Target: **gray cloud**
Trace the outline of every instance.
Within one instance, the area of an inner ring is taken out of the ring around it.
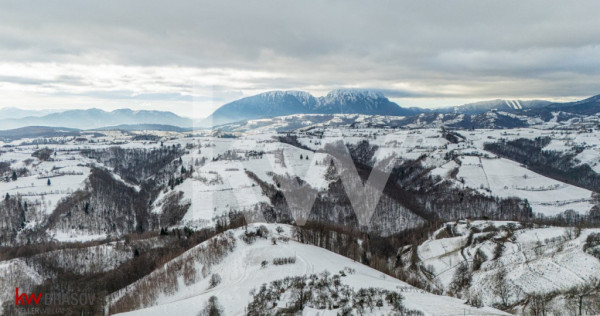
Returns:
[[[61,0],[57,2],[40,2],[33,6],[25,2],[6,2],[0,5],[0,60],[6,64],[34,64],[27,73],[3,73],[0,82],[15,85],[41,85],[43,94],[80,96],[129,101],[132,97],[144,101],[162,100],[166,102],[177,96],[179,101],[212,99],[215,103],[271,89],[303,89],[319,95],[338,87],[376,88],[395,98],[427,98],[435,102],[441,98],[548,97],[579,97],[600,93],[600,21],[597,17],[600,7],[599,2],[578,2],[567,5],[558,1],[380,1],[374,2],[352,1],[172,1],[168,3],[154,0],[86,2]],[[105,69],[105,65],[130,67],[126,69]],[[80,73],[74,65],[85,67],[86,73]],[[49,66],[54,76],[43,76]],[[206,112],[216,105],[206,101]]]

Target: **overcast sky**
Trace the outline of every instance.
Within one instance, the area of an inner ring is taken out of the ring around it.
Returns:
[[[3,1],[0,7],[0,107],[14,106],[28,109],[97,107],[109,110],[121,108],[169,110],[182,115],[202,117],[228,101],[270,90],[305,90],[318,96],[336,88],[361,88],[380,89],[400,105],[432,107],[498,98],[569,100],[600,94],[600,1],[590,1],[295,1],[106,1],[38,1]]]

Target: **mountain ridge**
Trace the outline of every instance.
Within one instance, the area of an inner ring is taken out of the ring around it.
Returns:
[[[105,111],[97,108],[68,110],[60,112],[52,110],[31,111],[14,108],[1,108],[0,113],[16,113],[16,117],[0,116],[0,131],[31,126],[62,127],[73,128],[85,130],[126,125],[167,125],[188,128],[194,127],[207,128],[238,122],[298,114],[355,114],[403,117],[415,119],[420,115],[433,115],[437,113],[457,115],[461,114],[475,116],[498,111],[520,115],[524,117],[538,117],[546,121],[553,117],[553,112],[567,113],[568,118],[574,115],[588,115],[600,112],[600,94],[579,101],[562,103],[539,100],[495,99],[442,108],[432,109],[413,107],[402,107],[387,98],[382,91],[363,89],[335,89],[324,96],[316,97],[307,92],[294,90],[280,90],[270,91],[247,97],[222,105],[208,117],[203,119],[194,119],[178,115],[168,111],[136,110],[125,108],[109,111]],[[25,117],[18,117],[24,113],[33,114]]]
[[[111,126],[125,125],[146,124],[151,124],[172,125],[182,127],[190,127],[194,124],[192,119],[179,116],[171,112],[165,111],[141,110],[135,111],[127,108],[114,110],[110,112],[95,108],[89,109],[78,109],[48,114],[40,117],[30,116],[18,119],[0,119],[0,128],[4,130],[31,126],[64,127],[83,129],[90,129]]]
[[[32,110],[17,108],[19,107],[2,107],[0,110],[0,117],[6,119],[18,119],[26,117],[38,117],[46,115],[57,112],[61,112],[61,110],[55,109]]]
[[[429,110],[410,108],[404,108],[389,100],[383,93],[376,90],[346,89],[337,89],[329,92],[326,96],[316,97],[306,92],[298,91],[271,91],[248,97],[225,104],[219,108],[203,121],[201,125],[208,126],[220,125],[237,121],[295,114],[359,114],[400,116],[413,115]]]
[[[553,103],[545,100],[529,100],[507,99],[493,99],[495,100],[478,101],[457,106],[445,107],[433,110],[433,111],[444,113],[476,114],[480,114],[492,110],[498,110],[516,112],[534,108],[542,108]]]

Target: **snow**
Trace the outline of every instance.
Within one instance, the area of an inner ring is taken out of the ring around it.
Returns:
[[[107,234],[95,234],[83,233],[77,230],[72,230],[70,231],[48,231],[48,234],[54,239],[60,242],[84,242],[96,240],[102,240],[107,238]]]
[[[585,214],[593,207],[592,192],[588,190],[564,183],[545,177],[527,169],[515,162],[504,158],[486,158],[465,156],[460,158],[462,162],[457,178],[464,179],[466,186],[476,189],[485,189],[490,191],[493,195],[501,197],[517,197],[528,200],[534,212],[552,216],[563,212],[568,209],[572,209],[581,214]]]
[[[505,249],[500,259],[494,260],[493,251],[496,245],[494,241],[488,240],[480,244],[467,245],[467,236],[470,230],[463,224],[449,223],[460,236],[439,239],[431,238],[418,247],[419,258],[423,261],[424,266],[433,267],[436,281],[447,289],[459,263],[472,260],[477,249],[481,249],[488,255],[488,260],[483,263],[480,270],[474,271],[470,291],[481,294],[485,304],[491,304],[498,300],[493,291],[492,279],[500,269],[506,269],[509,282],[514,287],[511,291],[513,295],[512,300],[522,299],[526,293],[550,293],[554,291],[564,291],[592,280],[600,274],[600,260],[582,251],[585,240],[590,233],[599,233],[600,229],[584,229],[580,236],[572,239],[565,238],[565,228],[557,227],[551,227],[528,229],[517,229],[514,234],[514,238],[504,243]],[[482,229],[490,225],[499,227],[510,222],[504,222],[473,221],[470,226]],[[445,228],[444,226],[432,236],[438,236]],[[474,235],[474,239],[485,234],[479,233]],[[517,223],[513,224],[518,227]]]
[[[500,139],[533,138],[548,135],[554,139],[545,149],[569,152],[575,146],[584,146],[584,150],[575,157],[581,163],[590,165],[595,171],[600,171],[600,142],[594,133],[576,133],[526,128],[507,130],[480,130],[476,132],[460,131],[467,138],[457,144],[451,144],[442,137],[439,129],[398,130],[366,127],[350,128],[342,127],[324,129],[321,138],[299,132],[295,133],[301,144],[317,151],[323,149],[326,144],[341,140],[353,145],[365,139],[378,148],[374,156],[375,163],[393,156],[401,160],[416,159],[425,156],[424,166],[431,169],[431,175],[449,179],[454,169],[460,168],[456,179],[464,179],[464,185],[475,189],[484,194],[502,197],[516,197],[527,199],[535,212],[551,216],[572,209],[583,214],[591,208],[591,192],[586,190],[541,176],[507,159],[491,159],[496,156],[483,150],[484,143]],[[184,193],[183,203],[190,203],[190,208],[181,224],[199,227],[211,224],[213,218],[234,209],[250,209],[269,202],[255,182],[247,176],[246,171],[252,172],[265,182],[274,185],[273,174],[300,178],[316,190],[325,190],[329,184],[325,177],[328,157],[326,153],[315,152],[275,141],[277,128],[300,120],[306,125],[321,119],[312,129],[340,122],[371,122],[380,120],[383,124],[391,118],[362,115],[297,115],[252,121],[247,124],[258,124],[256,128],[234,139],[202,136],[204,132],[190,133],[157,132],[146,131],[164,137],[165,146],[175,145],[201,144],[201,154],[194,150],[182,157],[185,165],[192,164],[195,159],[204,158],[207,164],[196,169],[193,177],[174,189]],[[90,170],[89,165],[103,166],[78,154],[81,149],[104,149],[116,144],[124,148],[157,148],[161,142],[133,141],[130,134],[114,131],[103,131],[104,136],[92,138],[94,143],[69,142],[65,144],[51,146],[58,153],[54,161],[40,162],[30,156],[37,148],[33,146],[17,146],[1,154],[0,161],[10,161],[12,168],[27,167],[32,175],[21,177],[17,181],[0,182],[0,193],[19,194],[31,204],[39,205],[43,213],[50,214],[62,198],[83,187]],[[229,150],[236,151],[242,160],[211,160]],[[451,151],[459,155],[462,165],[443,159]],[[264,154],[259,158],[243,158],[246,151],[259,151]],[[163,191],[155,203],[153,211],[160,212],[160,204],[165,195]],[[118,175],[113,174],[114,178],[140,191],[140,187],[122,180]],[[52,186],[46,186],[46,176],[51,176]],[[490,158],[472,157],[471,153]],[[33,218],[29,226],[38,223]],[[218,183],[209,183],[211,179]]]
[[[181,204],[189,204],[188,211],[177,225],[201,228],[214,225],[216,218],[232,210],[244,211],[272,203],[248,173],[253,173],[262,181],[275,186],[274,176],[298,177],[318,191],[326,190],[330,183],[325,177],[331,157],[322,151],[326,145],[342,140],[347,144],[356,144],[364,140],[377,147],[373,157],[374,163],[393,157],[404,160],[421,158],[423,166],[431,170],[430,175],[457,186],[472,188],[485,195],[502,198],[517,197],[528,201],[534,212],[552,216],[571,209],[583,215],[593,207],[592,191],[548,178],[508,159],[499,158],[483,149],[485,143],[524,138],[551,137],[552,141],[543,150],[554,150],[576,155],[575,160],[600,173],[600,138],[597,130],[559,130],[566,123],[558,121],[556,112],[554,122],[544,123],[534,127],[505,130],[484,129],[475,131],[457,131],[466,138],[453,145],[443,137],[441,129],[433,127],[443,124],[448,115],[437,115],[432,123],[416,122],[414,126],[429,126],[433,128],[405,129],[371,127],[378,124],[385,125],[403,118],[349,114],[329,115],[292,115],[278,118],[253,120],[228,127],[237,138],[221,138],[212,131],[197,131],[184,133],[145,131],[162,137],[165,146],[178,145],[195,145],[182,158],[185,167],[202,158],[207,162],[194,168],[192,175],[180,184],[162,191],[152,206],[153,213],[160,213],[162,204],[171,192],[182,192]],[[294,242],[273,244],[264,239],[249,246],[238,239],[236,249],[221,262],[210,267],[210,272],[221,274],[224,283],[209,291],[206,277],[200,277],[198,282],[188,285],[179,279],[179,290],[172,295],[163,295],[158,298],[154,307],[130,313],[134,315],[159,315],[165,313],[195,314],[211,295],[217,295],[229,315],[240,315],[250,299],[249,292],[263,283],[289,276],[316,273],[326,270],[334,273],[347,266],[358,271],[343,280],[352,287],[374,286],[403,292],[408,307],[439,315],[441,310],[450,313],[461,314],[466,310],[475,314],[502,313],[488,309],[472,309],[460,300],[425,293],[391,277],[383,277],[379,272],[320,248]],[[509,281],[524,293],[549,292],[582,284],[600,273],[598,260],[584,253],[582,247],[585,237],[594,230],[584,230],[579,238],[564,241],[565,228],[547,227],[516,231],[513,239],[505,243],[505,253],[497,260],[488,260],[474,276],[474,290],[483,293],[486,304],[492,304],[495,299],[489,292],[491,279],[501,266],[509,269]],[[107,168],[80,154],[82,149],[103,149],[115,146],[150,149],[159,148],[161,142],[133,141],[131,134],[115,131],[103,131],[104,136],[87,138],[95,142],[71,141],[58,145],[47,145],[58,154],[50,161],[40,161],[31,154],[41,147],[25,144],[36,139],[14,141],[0,153],[0,161],[10,162],[12,169],[27,168],[29,172],[15,181],[0,181],[0,194],[19,195],[39,211],[39,215],[28,219],[25,229],[33,229],[44,224],[44,219],[53,212],[60,201],[79,189],[84,188],[92,166]],[[455,228],[459,236],[428,240],[418,247],[418,254],[424,265],[432,267],[436,274],[435,282],[446,288],[451,281],[457,264],[472,259],[478,248],[492,258],[496,243],[489,241],[465,248],[468,230],[463,223]],[[92,235],[74,229],[63,231],[48,230],[48,236],[59,242],[79,242],[106,239],[105,233]],[[292,265],[260,267],[261,261],[284,256],[295,256],[299,259]],[[277,131],[292,128],[298,130],[292,133],[304,148],[278,142],[275,138],[286,135]],[[19,269],[22,263],[18,261],[0,262],[0,275],[5,275],[9,269]],[[478,227],[507,225],[509,222],[473,222],[472,226]],[[331,313],[306,308],[304,315],[327,315]],[[111,171],[113,178],[140,191],[140,186],[127,182]],[[235,159],[217,159],[230,150],[240,156]],[[522,109],[522,104],[516,101],[506,101],[511,108]],[[33,282],[41,282],[43,277],[32,273]],[[261,156],[247,157],[249,151],[260,152]],[[335,97],[347,97],[346,92],[336,92]],[[289,226],[282,225],[285,229],[284,235],[289,235]],[[475,238],[485,236],[483,232],[474,234]],[[99,249],[103,253],[112,254],[111,250]],[[204,268],[197,261],[197,272]],[[273,233],[276,226],[266,225]]]
[[[204,227],[212,223],[213,219],[232,210],[242,211],[249,210],[260,204],[270,204],[270,200],[264,195],[259,185],[247,175],[248,170],[267,183],[275,185],[272,174],[299,177],[318,190],[326,189],[329,183],[325,178],[325,173],[328,165],[321,162],[327,161],[327,154],[315,153],[286,144],[271,141],[265,142],[265,138],[252,135],[239,139],[224,139],[214,140],[215,146],[202,148],[202,153],[186,155],[182,157],[185,166],[196,159],[203,157],[207,159],[207,164],[196,168],[192,177],[175,187],[175,191],[180,191],[184,194],[182,203],[190,203],[190,208],[182,220],[182,224],[194,227]],[[223,160],[211,161],[213,157],[223,154],[230,149],[235,150],[241,158],[237,160]],[[246,150],[265,152],[261,158],[243,158]],[[166,194],[162,191],[154,205],[153,212],[159,213],[161,204]]]
[[[54,161],[40,161],[30,155],[36,150],[33,148],[25,147],[0,155],[0,161],[11,162],[12,169],[27,168],[32,175],[20,177],[15,181],[4,182],[0,180],[0,192],[3,196],[7,193],[14,196],[19,195],[31,204],[39,204],[42,211],[46,214],[50,214],[62,198],[66,197],[78,189],[83,188],[85,179],[89,176],[90,168],[82,166],[82,161],[77,154],[65,153],[61,153],[54,157]],[[48,177],[51,181],[51,185],[47,185]]]
[[[239,126],[241,131],[236,138],[213,137],[214,131],[197,131],[185,133],[144,131],[161,137],[165,146],[179,145],[185,148],[188,144],[196,146],[182,157],[185,166],[193,164],[196,159],[205,159],[206,165],[196,167],[193,176],[174,188],[183,193],[182,204],[190,204],[189,210],[180,224],[200,228],[213,223],[213,219],[231,210],[250,210],[261,204],[271,203],[254,180],[249,178],[247,172],[251,172],[267,184],[276,185],[273,176],[298,177],[318,191],[326,190],[330,183],[325,177],[330,157],[321,151],[328,144],[341,140],[348,144],[356,144],[364,140],[378,147],[372,161],[376,163],[394,157],[385,167],[391,167],[394,162],[425,157],[422,161],[424,167],[431,169],[430,175],[440,177],[458,186],[463,186],[458,180],[463,179],[465,186],[478,190],[482,194],[498,197],[516,197],[529,200],[534,212],[552,216],[571,209],[584,215],[592,206],[590,191],[541,176],[514,162],[503,158],[495,159],[495,155],[482,149],[484,144],[502,139],[532,138],[550,136],[553,140],[545,149],[572,153],[575,146],[584,148],[575,158],[582,164],[588,164],[596,171],[600,171],[600,140],[596,131],[586,132],[547,130],[540,128],[523,128],[503,130],[458,131],[466,138],[457,144],[448,143],[438,128],[400,129],[369,127],[368,124],[388,124],[400,118],[351,114],[327,115],[309,115],[297,114],[278,118],[254,120]],[[53,161],[42,162],[30,156],[39,146],[15,144],[0,154],[0,161],[9,161],[13,169],[25,167],[30,175],[21,177],[16,181],[0,181],[0,193],[20,196],[38,209],[41,217],[28,219],[27,228],[33,228],[43,222],[43,216],[51,214],[61,199],[84,187],[92,166],[108,168],[80,154],[83,149],[105,149],[116,145],[125,148],[157,149],[162,141],[132,141],[132,134],[115,131],[102,131],[103,136],[87,135],[88,142],[71,140],[59,145],[47,145],[58,153]],[[300,129],[293,133],[301,144],[312,150],[307,150],[276,141],[279,128],[292,125],[302,122]],[[152,208],[153,212],[160,213],[163,199],[171,190],[160,193]],[[213,159],[231,150],[242,158],[235,160]],[[112,177],[139,191],[141,187],[123,180],[113,172]],[[244,157],[248,151],[262,152],[260,157]],[[460,160],[461,164],[446,158],[450,152]],[[70,240],[74,232],[64,232],[58,235]],[[52,182],[50,187],[45,184],[49,175]],[[453,179],[454,169],[458,167],[458,175]],[[443,120],[445,115],[439,115],[435,120]]]
[[[575,156],[575,159],[579,160],[582,164],[586,164],[590,166],[596,173],[600,173],[600,148],[588,148],[590,149],[585,149],[580,153]]]
[[[459,167],[459,166],[456,162],[452,160],[452,161],[446,163],[432,170],[430,173],[433,176],[438,176],[443,178],[447,178],[449,176],[450,172]]]
[[[7,302],[12,301],[14,302],[15,297],[14,290],[17,286],[21,289],[31,289],[33,286],[41,284],[46,278],[38,273],[35,269],[29,266],[23,259],[19,258],[0,262],[0,287],[6,290],[0,292],[0,312],[2,312],[2,305]]]
[[[225,315],[244,315],[244,309],[251,299],[250,290],[258,288],[261,284],[291,276],[298,276],[326,271],[334,273],[347,267],[356,271],[342,278],[342,282],[356,289],[367,287],[376,287],[399,292],[405,296],[405,305],[409,308],[423,311],[427,315],[447,315],[467,313],[471,315],[509,315],[487,307],[479,309],[470,307],[460,300],[453,298],[434,295],[416,288],[364,265],[321,248],[292,241],[287,243],[281,242],[273,246],[270,241],[260,239],[250,246],[238,239],[235,250],[218,264],[211,267],[210,273],[220,273],[223,282],[209,290],[208,277],[188,286],[181,282],[177,291],[172,295],[161,295],[154,306],[118,315],[162,315],[167,314],[192,315],[200,311],[210,296],[216,296],[223,307]],[[272,258],[294,256],[298,259],[295,264],[275,266],[270,264],[264,268],[260,267],[263,260],[271,262]],[[324,315],[322,311],[306,309],[303,315]],[[264,224],[275,235],[275,224]],[[283,235],[289,236],[289,226],[280,225],[285,228]],[[238,229],[233,232],[238,237],[243,231]],[[133,290],[135,286],[127,290]]]

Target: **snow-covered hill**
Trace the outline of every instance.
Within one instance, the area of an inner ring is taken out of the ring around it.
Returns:
[[[243,240],[247,238],[244,228],[227,232],[198,246],[170,262],[147,277],[114,294],[110,302],[111,311],[142,303],[138,310],[118,315],[162,315],[166,314],[195,315],[207,305],[210,297],[215,296],[225,315],[245,315],[253,298],[252,293],[260,296],[260,287],[271,282],[296,276],[313,275],[321,275],[327,270],[332,287],[336,274],[340,283],[354,290],[374,288],[381,289],[401,294],[404,298],[402,302],[407,309],[421,312],[425,315],[456,315],[465,313],[469,315],[505,315],[505,313],[488,307],[475,308],[465,304],[463,300],[430,294],[354,261],[320,248],[290,240],[292,228],[286,225],[263,224],[263,236],[248,242]],[[318,291],[316,287],[307,295],[315,299],[306,298],[303,315],[336,315],[343,310],[343,306],[320,309],[314,301],[318,300]],[[293,293],[286,293],[277,300],[277,305],[269,310],[262,310],[261,315],[272,314],[295,301]],[[391,308],[387,303],[382,307],[377,307],[373,301],[371,306],[365,302],[365,314],[391,313]],[[294,258],[294,262],[278,265],[274,263],[279,258]],[[260,228],[262,224],[257,224],[247,227],[250,233]],[[276,283],[284,294],[286,288],[284,283]],[[352,302],[347,302],[347,306],[352,306]],[[353,314],[357,314],[356,308]]]
[[[600,229],[576,229],[572,227],[524,227],[516,222],[461,221],[454,223],[449,223],[435,232],[430,239],[418,246],[418,254],[421,265],[430,273],[427,277],[430,282],[447,294],[471,300],[478,300],[489,306],[503,306],[516,313],[524,314],[540,312],[540,308],[535,301],[541,299],[545,302],[543,310],[546,314],[556,315],[579,309],[579,294],[583,295],[582,306],[584,313],[590,315],[600,313],[600,261],[598,241],[592,241],[600,238]]]
[[[494,199],[519,199],[529,206],[534,215],[553,216],[564,215],[567,210],[585,217],[598,202],[593,191],[595,186],[583,186],[576,182],[560,180],[539,170],[534,171],[525,164],[502,158],[484,148],[486,144],[548,137],[552,139],[542,150],[566,156],[575,168],[590,168],[588,174],[597,173],[600,167],[599,144],[596,130],[560,131],[529,128],[502,130],[459,131],[453,134],[440,129],[389,129],[356,125],[332,127],[325,123],[289,133],[279,133],[272,127],[258,127],[245,133],[232,132],[233,138],[211,133],[151,131],[125,132],[86,132],[79,136],[46,138],[47,145],[38,145],[35,139],[14,140],[7,144],[0,156],[0,194],[17,199],[9,212],[16,215],[3,224],[11,239],[16,238],[16,231],[41,231],[50,238],[63,241],[96,239],[131,232],[141,225],[146,228],[190,226],[198,229],[213,225],[218,218],[234,211],[260,213],[268,212],[274,216],[289,216],[285,208],[286,201],[277,201],[273,192],[288,190],[280,184],[286,179],[299,179],[325,202],[345,187],[336,187],[338,176],[330,174],[331,155],[326,148],[342,139],[351,147],[361,144],[372,147],[372,153],[362,158],[371,165],[395,156],[395,168],[415,160],[422,170],[417,176],[429,182],[430,189],[444,187],[443,195],[465,193],[477,199],[472,201],[455,201],[450,211],[486,209],[480,216],[498,212]],[[386,218],[386,226],[376,220],[368,225],[374,231],[388,235],[423,222],[423,214],[402,201],[393,201],[393,194],[384,194],[375,218]],[[109,184],[111,188],[119,186],[126,203],[148,198],[148,205],[136,205],[139,213],[126,215],[137,218],[136,222],[126,225],[106,216],[116,207],[105,207],[115,191],[91,190]],[[306,215],[334,222],[339,221],[338,213],[325,212]],[[437,210],[428,204],[435,213],[448,217],[448,200]],[[415,186],[413,198],[427,201],[436,195],[422,195]],[[373,120],[377,117],[354,115],[354,124],[361,124],[362,119]],[[149,185],[159,190],[151,196],[145,196]],[[344,205],[341,214],[351,214],[350,205]],[[412,181],[401,184],[410,190]],[[399,183],[407,180],[395,175]],[[350,219],[343,224],[354,225]]]
[[[466,310],[481,314],[480,303],[519,314],[528,314],[534,301],[560,311],[573,304],[574,293],[594,291],[593,275],[598,273],[596,230],[586,228],[576,237],[565,239],[567,230],[546,225],[597,227],[600,223],[600,144],[596,118],[562,120],[557,112],[555,121],[539,121],[532,127],[505,129],[449,129],[446,125],[464,121],[466,114],[426,114],[413,118],[356,114],[299,114],[232,124],[213,130],[103,130],[0,140],[0,271],[7,287],[16,282],[29,291],[44,291],[59,279],[72,280],[80,289],[112,294],[112,312],[151,307],[147,312],[158,313],[171,307],[184,313],[202,310],[209,300],[234,314],[274,306],[285,310],[296,309],[299,293],[317,293],[301,303],[306,314],[335,314],[347,307],[358,311],[386,313],[401,309],[439,315],[439,310],[461,314]],[[225,230],[249,224],[252,232],[257,226],[253,222],[268,222],[269,239],[248,236],[240,229],[211,238]],[[302,228],[305,221],[314,246],[291,241],[290,225]],[[478,117],[492,125],[506,118],[525,119],[512,113],[490,112]],[[496,221],[461,224],[436,231],[441,223],[466,218]],[[372,173],[388,176],[378,191],[368,184]],[[487,290],[498,282],[511,291],[509,295]],[[384,274],[394,276],[431,293],[424,293]],[[5,307],[13,291],[0,294]],[[477,270],[459,263],[480,261]],[[455,279],[456,268],[470,278]],[[461,300],[432,294],[461,296]],[[575,282],[563,276],[576,276]]]

